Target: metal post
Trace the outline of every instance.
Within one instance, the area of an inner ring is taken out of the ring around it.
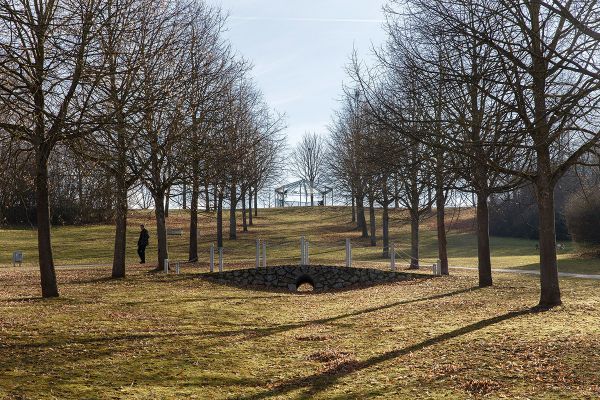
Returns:
[[[395,258],[395,247],[393,241],[390,245],[390,249],[391,255],[390,253],[391,261],[391,269],[392,271],[396,271]]]
[[[263,260],[262,258],[263,264],[263,268],[267,268],[267,244],[266,240],[263,240]]]
[[[260,265],[260,239],[256,239],[256,247],[255,262],[255,266],[257,270],[259,269]]]
[[[300,242],[300,256],[301,262],[300,260],[300,265],[305,265],[305,253],[304,255],[305,249],[305,240],[304,236],[302,236]]]
[[[180,264],[178,261],[176,264],[176,274],[179,275],[180,273]]]
[[[442,275],[441,266],[441,260],[438,259],[437,262],[437,275],[440,276]]]
[[[219,267],[219,272],[223,272],[223,248],[221,247],[219,247]]]
[[[164,271],[167,275],[169,272],[169,261],[170,260],[166,259],[164,261]]]
[[[211,274],[213,271],[214,273],[215,250],[214,252],[214,243],[211,243],[210,250],[210,270]]]

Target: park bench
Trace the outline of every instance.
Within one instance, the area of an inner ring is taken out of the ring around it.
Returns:
[[[172,236],[182,236],[183,234],[183,229],[181,228],[169,228],[171,229],[167,229],[167,235]]]

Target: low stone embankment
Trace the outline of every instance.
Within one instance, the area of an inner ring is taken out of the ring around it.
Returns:
[[[426,278],[431,276],[364,268],[352,268],[332,266],[276,266],[267,268],[251,269],[245,269],[203,274],[207,278],[215,282],[244,287],[262,287],[266,289],[286,289],[295,292],[299,286],[306,283],[312,285],[315,291],[322,291],[337,290],[362,286],[371,286],[384,283],[403,281],[418,278]]]

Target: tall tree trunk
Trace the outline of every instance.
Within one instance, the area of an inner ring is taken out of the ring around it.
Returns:
[[[208,212],[210,211],[210,197],[209,186],[208,181],[205,181],[204,187],[205,203],[205,211]]]
[[[437,228],[438,250],[438,256],[441,266],[440,268],[442,275],[449,275],[449,271],[447,251],[447,238],[445,224],[445,198],[444,191],[441,185],[437,185],[436,190],[436,210]]]
[[[253,205],[252,207],[253,199],[253,192],[251,187],[250,186],[249,193],[248,209],[249,225],[252,226],[253,226]]]
[[[164,205],[164,214],[165,218],[168,218],[169,216],[170,196],[170,193],[171,189],[169,188],[166,192]]]
[[[194,262],[198,260],[198,204],[200,192],[200,183],[197,172],[194,172],[192,179],[192,191],[190,209],[190,221],[189,244],[188,260]]]
[[[236,218],[237,196],[237,185],[233,184],[231,187],[230,196],[230,204],[229,227],[229,240],[237,240],[237,225]]]
[[[217,188],[217,184],[214,184],[213,203],[213,209],[216,210],[218,206],[218,199]],[[221,195],[222,197],[222,194]]]
[[[351,203],[352,218],[351,222],[354,223],[356,222],[356,215],[355,198],[354,194],[352,191],[351,198],[352,198]]]
[[[112,273],[112,278],[124,278],[126,274],[126,243],[127,221],[128,204],[127,201],[127,187],[125,174],[124,172],[118,176],[115,176],[117,189],[115,194],[116,196],[115,219],[115,234]]]
[[[255,188],[254,193],[254,216],[258,216],[258,199],[257,201],[258,194],[258,190],[259,189]],[[264,207],[264,202],[263,205]],[[270,203],[269,205],[270,208]],[[270,202],[270,200],[268,201]]]
[[[166,222],[165,201],[165,194],[159,191],[153,194],[155,203],[155,214],[157,230],[158,263],[157,270],[161,270],[164,266],[164,262],[168,257],[168,251]]]
[[[539,210],[539,236],[540,258],[540,276],[541,292],[539,306],[545,308],[553,307],[562,303],[559,285],[556,250],[555,219],[554,200],[553,187],[548,176],[538,178],[536,185],[536,191]]]
[[[246,196],[246,190],[244,189],[243,188],[241,197],[242,201],[242,216],[243,232],[247,232],[248,231],[247,218]]]
[[[478,250],[479,287],[485,287],[492,286],[493,282],[492,277],[490,248],[489,225],[489,218],[488,197],[487,193],[481,192],[477,192],[477,228]]]
[[[372,247],[376,247],[376,222],[375,215],[374,200],[370,198],[369,202],[369,206],[370,226],[370,244]]]
[[[409,269],[419,269],[419,233],[420,225],[418,208],[413,207],[410,209],[411,227],[411,261]]]
[[[185,210],[187,209],[187,187],[186,183],[183,183],[182,188],[182,209]]]
[[[361,230],[361,235],[364,239],[369,237],[368,230],[366,222],[364,206],[364,200],[362,195],[356,197],[357,211],[357,229]]]
[[[48,182],[48,161],[50,150],[45,148],[36,150],[36,211],[38,231],[38,250],[41,280],[42,297],[46,298],[57,297],[59,296],[53,259],[51,240],[51,231],[49,201]]]
[[[389,206],[387,195],[384,194],[383,204],[382,221],[383,258],[390,258],[389,239],[389,214],[388,210]]]
[[[219,191],[218,198],[216,207],[217,213],[217,247],[222,249],[223,245],[223,194]],[[215,185],[215,194],[218,192],[217,188]]]

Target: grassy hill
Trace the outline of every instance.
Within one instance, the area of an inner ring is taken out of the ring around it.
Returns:
[[[353,245],[353,259],[359,265],[387,265],[388,261],[381,258],[382,244],[379,236],[378,247],[374,248],[353,229],[348,208],[338,207],[262,209],[247,233],[238,230],[238,240],[225,242],[225,263],[230,266],[253,263],[256,238],[267,239],[269,264],[294,263],[299,261],[299,238],[304,235],[311,243],[311,263],[344,264],[344,254],[345,238],[351,238]],[[54,227],[53,232],[53,247],[57,265],[110,264],[112,259],[113,227],[108,225],[94,225],[77,227]],[[448,214],[448,239],[450,264],[456,266],[477,266],[476,238],[473,229],[475,223],[473,209],[460,210],[450,210]],[[538,269],[538,254],[535,241],[519,239],[493,237],[492,242],[492,261],[494,267],[503,268]],[[36,231],[32,229],[21,228],[17,229],[0,229],[0,265],[9,265],[13,250],[25,251],[26,265],[35,266],[37,262]],[[130,211],[128,242],[128,263],[137,263],[136,245],[140,222],[146,224],[151,234],[151,244],[147,251],[147,260],[152,263],[156,258],[156,236],[154,220],[152,211]],[[600,273],[600,259],[580,256],[581,251],[570,243],[564,243],[564,250],[559,250],[559,269],[564,272]],[[408,264],[410,244],[409,227],[405,211],[393,210],[391,214],[391,235],[398,253],[398,263]],[[184,228],[184,235],[169,237],[170,259],[183,260],[187,259],[189,216],[186,211],[174,211],[168,221],[169,228]],[[202,266],[208,261],[209,246],[216,241],[215,213],[200,212],[200,257]],[[421,257],[424,265],[433,263],[437,258],[435,218],[427,218],[423,222],[421,233]],[[378,210],[377,221],[378,232],[381,236],[380,210]],[[228,236],[228,214],[225,213],[225,235]],[[241,213],[237,219],[241,225]]]
[[[449,277],[408,281],[344,291],[310,294],[244,289],[221,285],[202,279],[197,266],[185,266],[181,275],[149,273],[151,267],[131,264],[125,280],[110,280],[110,266],[58,268],[60,299],[39,299],[39,275],[34,267],[0,269],[0,399],[272,399],[544,399],[591,399],[600,397],[600,351],[600,293],[597,280],[561,278],[564,305],[547,312],[534,312],[529,308],[538,303],[539,285],[537,276],[496,273],[494,288],[477,289],[476,271],[454,270]],[[249,234],[240,234],[240,241],[227,242],[227,268],[237,267],[253,257],[253,239],[258,236],[269,239],[270,265],[298,260],[298,236],[310,237],[313,263],[343,263],[343,241],[352,236],[357,264],[387,268],[388,263],[350,228],[347,210],[339,208],[264,210]],[[55,228],[55,242],[57,261],[62,264],[101,263],[110,262],[111,226]],[[494,238],[494,264],[525,269],[536,262],[534,242]],[[452,264],[475,264],[471,214],[457,215],[450,236]],[[34,233],[27,230],[2,230],[0,238],[4,264],[7,250],[16,245],[25,250],[31,264],[35,248]],[[434,221],[426,221],[422,232],[424,257],[435,259]],[[598,264],[580,262],[569,247],[561,257],[561,268],[591,270]],[[407,245],[407,227],[401,223],[402,213],[394,213],[393,237],[405,252]],[[202,214],[203,255],[214,228],[211,214]],[[131,218],[131,243],[135,245],[137,223],[152,221],[149,212],[134,212]],[[185,256],[185,238],[176,238],[170,243],[172,258]],[[171,227],[185,226],[185,213],[175,213],[169,223]],[[132,245],[129,261],[136,262]]]

